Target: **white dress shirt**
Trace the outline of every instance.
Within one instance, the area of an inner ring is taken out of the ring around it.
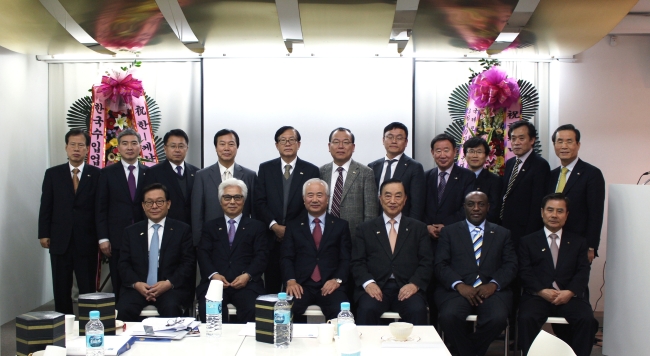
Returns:
[[[454,162],[448,169],[444,170],[440,170],[439,166],[438,168],[438,172],[437,183],[437,187],[440,183],[440,178],[441,180],[440,174],[441,172],[445,172],[447,173],[444,178],[445,179],[445,183],[447,183],[451,174],[453,167],[454,169],[455,164]]]
[[[545,227],[544,228],[545,236],[546,236],[549,247],[550,249],[552,242],[552,238],[549,236],[554,232],[552,232]],[[557,239],[558,251],[559,251],[561,239],[562,237],[562,229],[561,229],[554,233],[559,237]]]
[[[138,181],[139,169],[139,164],[137,161],[132,165],[135,167],[133,171],[133,174],[135,178],[135,183],[137,188]],[[129,166],[131,165],[123,160],[120,161],[123,165],[127,181],[130,173]]]
[[[391,159],[386,156],[385,157],[379,183],[379,187],[383,183],[386,172],[388,165],[388,161],[393,160],[395,160],[391,166],[391,175],[389,178],[393,177],[398,164],[403,154],[398,155],[392,159]]]
[[[235,163],[229,167],[227,168],[224,166],[219,162],[218,163],[218,164],[222,180],[222,181],[226,179],[227,179],[225,175],[226,172],[230,173],[230,177],[233,178],[234,178],[234,167]]]
[[[566,178],[565,185],[567,181],[568,182],[570,176],[576,165],[579,158],[577,156],[573,161],[566,166],[562,166],[561,168],[567,167],[568,171],[566,175]],[[561,172],[560,171],[560,176],[558,177],[558,181],[556,185],[556,191],[559,184],[559,181],[561,176]]]
[[[390,222],[391,218],[389,217],[384,213],[382,215],[384,219],[385,223],[385,227],[387,232],[387,235],[390,236],[391,226]],[[394,227],[397,233],[398,230],[399,232],[399,225],[402,215],[401,213],[394,218],[393,219],[395,220]],[[365,289],[367,285],[371,283],[375,283],[375,279],[371,279],[362,284],[364,289]],[[393,274],[391,274],[390,279],[394,279],[395,278]]]
[[[73,178],[73,173],[71,172],[75,169],[74,168],[80,169],[79,170],[77,174],[77,177],[79,180],[80,181],[82,177],[82,172],[84,168],[85,163],[83,161],[78,167],[74,167],[70,162],[69,165],[69,171],[70,169],[71,178]]]
[[[336,163],[332,162],[332,174],[330,184],[330,193],[328,211],[331,212],[332,205],[336,183],[339,174],[337,170],[340,167]],[[343,186],[344,186],[351,162],[350,160],[342,165],[343,169],[342,174],[343,182]]]
[[[185,165],[184,161],[179,165],[174,164],[173,162],[169,161],[170,165],[171,164],[173,172],[176,174],[178,174],[177,168],[176,167],[180,166],[181,168],[181,175],[183,175],[185,170]]]
[[[526,153],[520,157],[518,156],[516,156],[515,161],[516,164],[516,159],[520,159],[521,161],[519,168],[520,167],[524,164],[528,157],[532,154],[533,150],[533,148]]]

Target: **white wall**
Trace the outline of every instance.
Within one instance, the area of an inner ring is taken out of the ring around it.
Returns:
[[[47,64],[36,61],[34,56],[16,54],[0,47],[0,105],[2,112],[0,116],[0,124],[4,132],[2,141],[3,153],[3,167],[0,171],[0,269],[0,325],[20,314],[35,308],[52,299],[51,273],[49,255],[46,250],[42,249],[37,239],[37,225],[41,186],[44,172],[48,165],[48,71]]]

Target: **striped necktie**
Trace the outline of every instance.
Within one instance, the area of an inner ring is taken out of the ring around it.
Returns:
[[[521,159],[517,158],[513,171],[509,180],[509,181],[505,195],[504,195],[500,213],[500,219],[503,219],[503,216],[505,208],[505,204],[506,200],[517,177],[519,172],[519,167],[521,163]]]
[[[474,253],[477,265],[478,266],[480,265],[481,251],[483,240],[483,231],[480,227],[476,227],[472,232],[472,238]],[[477,275],[477,278],[473,285],[475,288],[481,285],[482,281],[480,280],[480,276]]]

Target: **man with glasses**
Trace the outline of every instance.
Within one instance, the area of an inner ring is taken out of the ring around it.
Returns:
[[[73,283],[73,271],[76,278],[80,294],[96,292],[96,279],[98,248],[95,226],[95,196],[101,169],[83,163],[87,157],[91,137],[86,131],[79,129],[72,129],[65,136],[65,149],[69,162],[46,169],[43,183],[38,225],[38,238],[42,247],[49,249],[52,271],[55,311],[65,314],[73,314],[71,291]]]
[[[268,227],[267,233],[269,240],[269,246],[270,253],[267,268],[264,274],[266,293],[271,294],[280,292],[282,285],[280,266],[281,244],[283,240],[287,223],[301,215],[306,210],[301,198],[301,188],[308,179],[320,177],[318,167],[297,157],[301,142],[301,137],[299,131],[290,126],[283,126],[277,130],[274,137],[276,147],[281,157],[260,164],[258,172],[257,190],[255,206],[256,212],[256,217]]]
[[[145,186],[155,183],[160,183],[168,187],[170,199],[172,203],[169,212],[169,217],[183,222],[187,224],[191,224],[191,200],[194,177],[199,168],[190,164],[185,161],[189,146],[189,139],[186,133],[180,129],[175,129],[166,133],[163,139],[166,159],[148,170],[145,180]]]
[[[381,186],[383,182],[389,179],[398,179],[403,183],[407,198],[402,214],[417,220],[424,221],[423,216],[425,204],[425,195],[421,193],[425,190],[425,183],[423,165],[404,154],[406,148],[408,143],[408,129],[404,124],[397,122],[393,122],[385,127],[382,141],[386,151],[386,156],[370,163],[369,166],[374,172],[374,176],[377,187]]]
[[[190,226],[180,221],[167,217],[171,204],[167,188],[158,182],[144,188],[142,204],[147,220],[138,222],[126,228],[122,243],[119,270],[123,282],[120,299],[116,306],[120,320],[129,321],[141,321],[140,313],[145,306],[154,305],[161,317],[173,318],[182,316],[192,304],[188,302],[194,280],[192,273],[196,262]]]
[[[469,168],[476,176],[476,180],[474,186],[474,190],[483,192],[487,194],[490,205],[487,217],[488,221],[497,224],[499,223],[499,213],[501,205],[501,196],[502,182],[501,177],[488,171],[484,167],[490,150],[486,141],[480,137],[472,137],[465,142],[463,146],[463,152]]]
[[[255,301],[260,294],[264,294],[264,285],[261,278],[266,268],[269,251],[267,247],[268,238],[266,234],[267,228],[262,222],[249,218],[243,211],[248,192],[247,185],[241,180],[232,178],[223,181],[218,188],[218,198],[224,215],[207,222],[204,227],[198,248],[197,257],[201,275],[201,281],[197,288],[196,296],[199,301],[199,310],[201,321],[206,322],[206,304],[205,297],[211,280],[219,280],[223,282],[223,291],[222,310],[224,323],[229,321],[227,304],[233,304],[237,309],[237,318],[240,323],[255,322]]]

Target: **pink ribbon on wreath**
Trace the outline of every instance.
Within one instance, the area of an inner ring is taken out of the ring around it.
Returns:
[[[101,84],[99,86],[97,92],[105,97],[104,98],[116,106],[118,106],[120,101],[130,105],[132,102],[132,97],[138,98],[144,95],[144,89],[140,80],[133,78],[132,74],[128,74],[125,78],[117,74],[112,75],[114,76],[102,76]]]

